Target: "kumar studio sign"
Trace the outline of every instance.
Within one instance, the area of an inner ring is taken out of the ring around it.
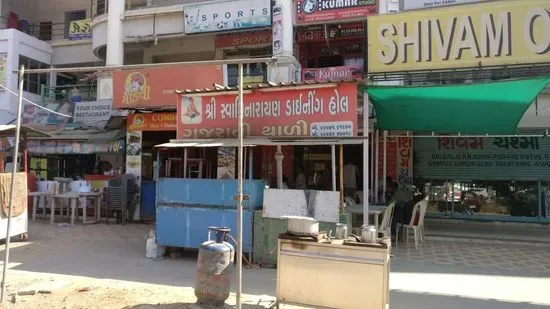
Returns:
[[[414,71],[414,70],[460,68],[537,63],[550,62],[550,0],[503,0],[498,1],[444,8],[395,14],[372,16],[369,20],[368,28],[369,46],[368,67],[369,73]]]

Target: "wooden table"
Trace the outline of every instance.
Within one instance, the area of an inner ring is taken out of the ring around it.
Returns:
[[[42,207],[42,218],[46,218],[46,203],[50,208],[52,204],[52,202],[53,194],[49,192],[28,192],[28,196],[32,197],[33,202],[32,215],[32,221],[34,222],[36,219],[37,206],[41,205]]]
[[[70,199],[69,208],[71,211],[71,225],[74,225],[76,219],[78,208],[78,204],[82,205],[83,211],[83,224],[92,223],[96,223],[100,221],[100,211],[102,200],[102,195],[104,194],[101,191],[97,192],[67,192],[62,194],[54,195],[53,197],[51,223],[55,223],[53,218],[55,211],[55,199]],[[86,213],[87,209],[86,200],[89,199],[94,199],[95,215],[95,220],[87,221],[87,217]]]

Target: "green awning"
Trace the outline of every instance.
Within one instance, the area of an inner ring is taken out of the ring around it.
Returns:
[[[359,86],[369,94],[369,99],[373,103],[377,120],[377,128],[385,130],[403,130],[444,133],[489,134],[515,134],[519,122],[530,105],[550,82],[550,77],[501,81],[488,83],[414,87],[402,86],[373,86],[365,85]]]

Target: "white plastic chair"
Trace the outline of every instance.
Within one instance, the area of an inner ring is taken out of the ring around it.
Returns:
[[[398,225],[397,229],[396,242],[398,241],[400,227],[404,228],[407,242],[408,244],[409,234],[409,230],[413,230],[415,243],[415,248],[418,248],[418,243],[424,241],[423,230],[422,232],[423,226],[424,218],[426,211],[428,202],[427,200],[423,200],[414,205],[412,215],[409,224]],[[419,220],[415,223],[417,215]]]
[[[391,237],[391,225],[394,211],[396,202],[395,201],[389,204],[384,212],[382,221],[379,228],[379,231],[384,234],[384,237]]]

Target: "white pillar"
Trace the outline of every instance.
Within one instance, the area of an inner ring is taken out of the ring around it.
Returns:
[[[119,0],[115,1],[109,1],[108,4],[107,46],[106,55],[106,65],[123,65],[124,59],[124,52],[122,20],[125,8],[125,1]]]
[[[364,224],[369,224],[369,175],[368,171],[369,159],[369,140],[365,137],[369,137],[369,114],[368,109],[369,103],[369,96],[365,91],[363,101],[363,132],[364,137],[363,141],[363,220]]]
[[[387,175],[387,143],[388,131],[384,129],[383,134],[383,176],[382,183],[383,189],[382,202],[386,204],[386,197],[387,185],[386,181]]]
[[[273,55],[278,57],[278,62],[268,66],[268,80],[274,82],[288,82],[301,80],[301,67],[294,55],[294,40],[293,17],[293,0],[275,0],[272,10],[273,14],[272,28],[273,34]]]
[[[375,130],[375,136],[374,140],[375,144],[374,151],[375,149],[375,162],[374,166],[375,170],[374,183],[375,181],[374,196],[374,202],[377,203],[379,202],[379,193],[378,195],[379,187],[379,130]]]
[[[278,189],[282,189],[283,187],[283,167],[282,162],[283,164],[284,155],[282,151],[282,147],[279,144],[277,147],[277,151],[275,155],[277,170],[277,185]]]
[[[370,168],[369,170],[370,174],[370,178],[368,179],[374,180],[375,176],[374,172],[375,170],[374,165],[375,167],[374,157],[375,159],[375,148],[374,135],[374,131],[371,132],[369,127],[368,131],[369,137],[369,145],[370,143],[369,153],[371,154],[370,159]],[[369,189],[371,194],[371,198],[373,198],[374,194],[374,181],[372,181],[371,180]]]
[[[336,158],[335,145],[331,145],[331,159],[332,177],[332,191],[337,191],[336,171]]]

